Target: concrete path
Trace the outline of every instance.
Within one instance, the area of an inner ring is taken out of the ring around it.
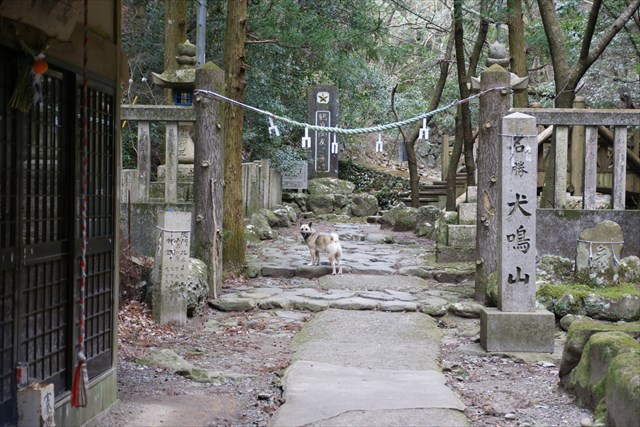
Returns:
[[[422,313],[388,313],[373,311],[348,311],[331,309],[316,315],[294,339],[294,361],[284,376],[284,404],[278,410],[272,421],[271,426],[328,425],[372,426],[388,425],[461,426],[467,425],[462,402],[446,385],[437,361],[440,333],[433,319]]]

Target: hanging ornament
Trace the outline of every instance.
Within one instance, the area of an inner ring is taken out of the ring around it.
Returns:
[[[305,127],[305,135],[302,139],[302,148],[311,148],[311,139],[309,136],[308,132],[308,128]]]
[[[280,135],[278,127],[276,126],[274,122],[273,117],[269,117],[269,126],[268,130],[269,134],[271,137]]]
[[[338,146],[336,133],[334,133],[333,136],[333,141],[331,145],[331,153],[333,154],[337,154],[338,152]]]
[[[48,69],[48,64],[44,59],[45,55],[41,53],[36,56],[34,61],[32,65],[32,79],[33,101],[34,104],[41,104],[44,102],[43,93],[43,75]]]
[[[418,139],[423,139],[426,141],[430,140],[429,139],[429,128],[427,124],[427,119],[423,117],[423,121],[422,126],[419,131],[419,134]]]
[[[379,133],[378,136],[376,143],[376,152],[382,152],[383,150],[383,142],[381,137],[381,133]]]

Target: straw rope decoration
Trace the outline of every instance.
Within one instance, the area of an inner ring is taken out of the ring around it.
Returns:
[[[88,66],[88,0],[84,0],[84,25],[82,103],[82,156],[81,169],[82,181],[80,211],[81,209],[81,232],[82,236],[80,270],[81,270],[79,307],[80,311],[78,344],[80,348],[77,357],[77,364],[75,370],[71,393],[71,405],[76,408],[87,406],[88,398],[88,373],[86,364],[85,337],[85,323],[86,319],[85,304],[85,290],[87,275],[86,253],[87,247],[87,202],[88,180],[88,81],[87,73]]]

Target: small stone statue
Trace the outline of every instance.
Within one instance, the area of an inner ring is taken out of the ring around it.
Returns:
[[[510,60],[509,55],[505,46],[497,41],[489,45],[489,49],[487,63],[487,67],[496,64],[501,66],[506,69],[509,65]]]

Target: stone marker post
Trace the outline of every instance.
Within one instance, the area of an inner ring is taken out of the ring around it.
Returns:
[[[536,118],[516,112],[503,118],[499,154],[497,208],[498,290],[498,308],[483,308],[481,312],[481,345],[488,351],[554,352],[555,316],[545,309],[536,309],[536,187],[537,141]]]
[[[308,175],[309,179],[320,177],[338,177],[338,137],[333,133],[325,132],[309,131],[309,137],[311,137],[311,147],[307,148],[309,151],[307,159],[308,163]],[[310,88],[308,92],[308,123],[315,125],[329,127],[336,127],[338,123],[339,104],[338,97],[338,92],[336,88],[328,86],[316,86]]]
[[[188,280],[189,272],[190,252],[191,212],[169,212],[159,212],[157,229],[158,243],[153,273],[153,316],[158,323],[165,324],[185,325],[187,317],[187,303],[184,293],[184,288]]]

